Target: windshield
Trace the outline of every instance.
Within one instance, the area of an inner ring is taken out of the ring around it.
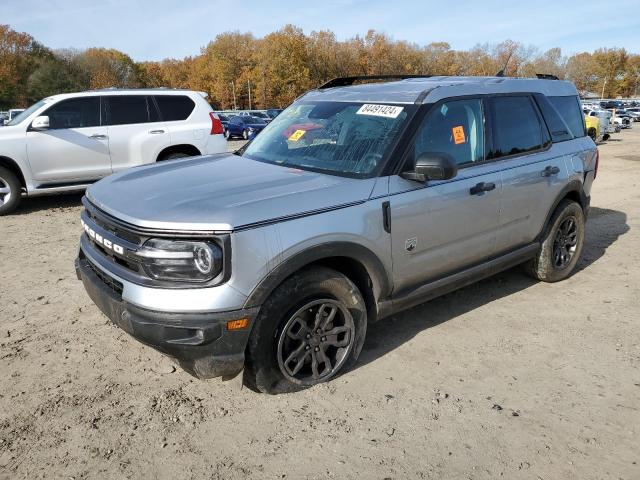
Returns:
[[[348,102],[306,102],[302,101],[291,106],[279,115],[247,146],[242,155],[255,160],[286,166],[338,175],[363,178],[372,175],[381,163],[392,143],[398,138],[414,109],[413,105],[407,106],[356,103]]]
[[[31,115],[35,111],[47,103],[43,100],[41,100],[28,108],[16,116],[9,122],[6,124],[9,126],[16,125],[20,123]]]

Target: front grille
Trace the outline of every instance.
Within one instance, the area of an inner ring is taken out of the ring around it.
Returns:
[[[101,211],[88,201],[85,196],[83,199],[83,203],[85,207],[85,211],[91,220],[101,227],[126,241],[140,245],[145,239],[107,214]]]
[[[123,284],[116,280],[111,277],[98,268],[90,261],[86,259],[86,263],[91,270],[103,283],[113,291],[120,297],[122,296],[123,288]]]
[[[84,197],[83,201],[85,208],[84,214],[95,226],[100,227],[103,231],[113,235],[115,238],[111,237],[112,242],[124,245],[135,250],[144,243],[146,237],[142,236],[128,228],[120,222],[97,208]],[[101,257],[126,269],[137,274],[142,274],[141,266],[135,257],[124,255],[116,255],[113,250],[107,249],[102,245],[89,237],[89,241],[93,252]]]

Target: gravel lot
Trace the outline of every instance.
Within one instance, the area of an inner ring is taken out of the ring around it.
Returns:
[[[452,478],[473,479],[639,479],[640,471],[640,123],[601,146],[600,172],[592,193],[592,212],[587,227],[587,246],[577,274],[561,284],[538,284],[514,269],[371,326],[358,367],[338,379],[302,393],[272,397],[241,389],[238,381],[198,381],[173,366],[170,361],[111,325],[86,295],[72,268],[79,236],[80,194],[28,200],[17,213],[0,219],[0,478],[225,478],[286,479],[311,478],[360,479]]]

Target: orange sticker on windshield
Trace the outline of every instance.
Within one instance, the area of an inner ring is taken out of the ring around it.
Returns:
[[[461,144],[466,142],[466,140],[463,126],[457,126],[452,128],[453,139],[455,144]]]
[[[295,142],[296,142],[307,132],[304,130],[299,129],[295,131],[288,137],[288,140]]]

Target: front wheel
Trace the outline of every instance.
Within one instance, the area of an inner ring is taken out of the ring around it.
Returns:
[[[249,136],[249,132],[245,129],[246,130],[243,130],[242,136],[244,140],[248,140]]]
[[[0,167],[0,216],[7,214],[14,210],[17,207],[21,200],[21,185],[16,175],[11,171],[3,167]]]
[[[247,363],[244,376],[245,382],[250,388],[264,393],[275,394],[297,391],[332,379],[352,366],[356,361],[362,348],[366,334],[367,318],[365,303],[359,290],[347,277],[336,271],[321,266],[296,273],[276,289],[262,306],[247,346]]]
[[[224,136],[227,140],[231,139],[231,135],[228,129],[225,129],[224,132]]]
[[[550,220],[547,230],[542,240],[541,248],[535,258],[530,261],[527,265],[529,273],[536,279],[547,282],[556,282],[564,279],[572,274],[580,258],[584,244],[585,232],[585,219],[583,210],[578,203],[568,200],[563,200],[556,209]]]

